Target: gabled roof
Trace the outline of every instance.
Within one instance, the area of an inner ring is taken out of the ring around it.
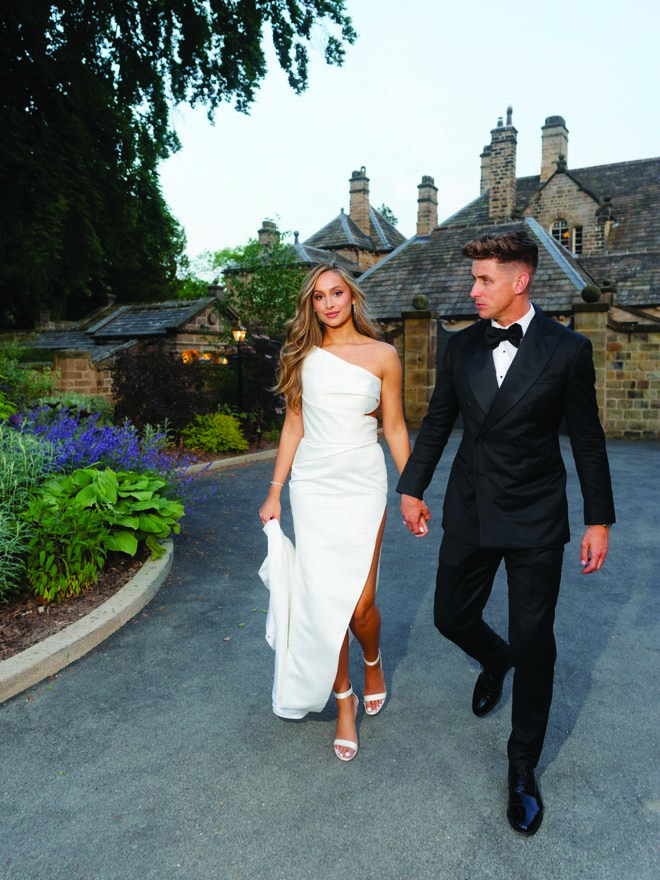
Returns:
[[[532,300],[551,314],[565,314],[570,312],[573,301],[578,298],[582,289],[591,279],[574,258],[533,220],[528,218],[524,221],[484,226],[442,225],[428,236],[416,236],[363,274],[359,283],[367,297],[370,313],[377,318],[398,318],[402,310],[413,310],[412,299],[420,293],[429,298],[428,308],[439,312],[442,317],[459,319],[476,318],[476,313],[469,293],[471,287],[470,262],[461,256],[461,250],[468,241],[488,231],[496,233],[525,228],[539,245],[539,264],[532,291]]]
[[[557,252],[566,266],[573,266],[583,279],[592,279],[599,287],[607,280],[615,285],[615,303],[625,306],[648,306],[660,303],[660,157],[570,170],[559,170],[543,185],[539,175],[520,178],[516,181],[516,214],[522,224],[524,215],[541,192],[557,175],[565,174],[594,199],[594,210],[609,222],[609,233],[603,254],[582,255],[576,260],[569,252],[562,248],[537,224],[537,238],[542,239],[547,253]],[[423,277],[416,278],[402,267],[412,265],[414,255],[419,272],[446,279],[449,285],[442,297],[432,297],[431,306],[446,314],[446,307],[459,307],[451,295],[451,284],[456,283],[456,269],[451,271],[451,248],[456,266],[461,266],[460,249],[472,237],[504,228],[489,221],[489,191],[487,190],[442,223],[430,236],[431,246],[426,249],[421,243],[426,239],[412,239],[419,244],[403,256],[398,251],[394,265],[387,258],[363,276],[360,283],[369,284],[373,272],[378,279],[378,293],[374,292],[380,311],[387,304],[387,316],[393,316],[411,301],[408,290],[429,294],[427,288],[432,284]],[[555,293],[544,289],[544,278],[539,270],[534,286],[533,298],[551,311],[564,310],[570,302],[560,286]],[[398,277],[386,280],[386,274],[396,271]],[[401,292],[396,296],[397,285]]]
[[[101,321],[88,329],[87,333],[95,338],[128,338],[165,335],[180,329],[199,313],[215,302],[216,297],[206,297],[197,300],[171,301],[160,303],[135,304],[122,306]]]
[[[24,331],[12,334],[7,340],[9,344],[17,343],[23,348],[59,351],[88,351],[93,362],[99,362],[118,351],[125,344],[114,341],[106,343],[96,343],[84,330],[68,329],[43,329],[45,330]]]
[[[39,329],[11,335],[23,347],[40,349],[88,351],[93,362],[99,362],[143,338],[162,336],[180,329],[201,312],[217,301],[217,297],[213,296],[192,300],[128,305],[116,307],[101,319],[91,324],[88,318],[52,329]]]
[[[647,249],[660,250],[660,157],[570,170],[556,174],[566,173],[576,184],[601,204],[601,209],[609,214],[614,222],[607,243],[608,253]],[[480,196],[443,222],[441,226],[489,225],[489,191],[485,190]],[[532,201],[549,181],[542,185],[538,175],[516,179],[516,214],[521,218]]]
[[[356,248],[376,253],[389,252],[404,242],[405,238],[382,214],[370,206],[370,216],[371,234],[369,235],[362,231],[352,219],[341,210],[340,214],[320,230],[308,238],[303,244],[319,248],[332,250],[346,248]]]
[[[285,249],[288,257],[292,257],[296,264],[305,268],[311,268],[322,263],[334,262],[357,278],[364,271],[357,263],[331,251],[312,246],[307,243],[300,243],[298,239],[298,233],[294,233],[295,239],[293,244],[286,245]],[[231,263],[224,268],[223,275],[240,275],[246,273],[245,268],[238,263]],[[271,259],[268,249],[264,249],[255,260],[266,267]]]
[[[311,267],[326,262],[331,262],[335,263],[356,277],[362,274],[362,268],[356,263],[346,258],[331,251],[322,249],[312,246],[307,243],[300,243],[296,235],[295,241],[290,247],[296,254],[296,263],[307,264]]]

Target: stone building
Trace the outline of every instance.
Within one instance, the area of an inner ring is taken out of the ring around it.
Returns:
[[[57,373],[57,390],[90,395],[101,394],[111,398],[111,368],[114,357],[121,351],[144,343],[159,344],[174,355],[179,355],[186,360],[203,359],[215,360],[218,356],[218,342],[224,330],[224,323],[232,317],[223,315],[216,295],[194,300],[116,306],[111,302],[82,321],[52,323],[45,314],[42,318],[41,325],[33,331],[12,334],[0,342],[10,345],[52,353],[52,367]]]
[[[355,263],[362,272],[374,265],[400,245],[405,242],[405,238],[384,216],[370,204],[370,182],[363,165],[359,170],[353,171],[349,183],[349,214],[345,215],[343,207],[340,214],[304,242],[304,246],[318,248]]]
[[[562,116],[548,117],[542,129],[540,173],[532,177],[516,178],[517,134],[509,107],[505,122],[500,119],[481,155],[481,192],[476,199],[431,230],[427,224],[428,204],[422,197],[425,178],[420,186],[417,235],[396,248],[362,275],[359,282],[368,297],[371,310],[400,351],[404,365],[404,392],[406,416],[411,424],[419,424],[435,381],[437,361],[449,334],[477,319],[469,295],[471,283],[469,262],[460,256],[465,242],[484,233],[525,227],[539,245],[539,266],[531,298],[552,316],[592,338],[602,422],[609,437],[660,439],[660,158],[573,169],[568,165],[568,129]]]
[[[301,243],[299,239],[299,231],[294,231],[294,243],[284,245],[280,252],[286,260],[297,267],[306,270],[325,262],[334,261],[354,277],[360,276],[364,270],[353,260],[332,251],[311,245],[308,241]],[[264,261],[268,261],[270,248],[277,250],[281,242],[281,233],[275,221],[271,219],[264,219],[257,235],[257,240],[262,250],[262,257]],[[227,288],[231,287],[232,279],[235,275],[243,278],[247,277],[241,272],[240,267],[231,264],[223,271],[223,279]]]

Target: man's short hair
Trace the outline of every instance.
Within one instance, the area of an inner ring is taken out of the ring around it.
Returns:
[[[522,263],[530,269],[533,277],[538,265],[538,247],[536,242],[523,230],[504,233],[490,233],[472,240],[466,244],[462,251],[463,256],[473,260],[493,259],[500,263]]]

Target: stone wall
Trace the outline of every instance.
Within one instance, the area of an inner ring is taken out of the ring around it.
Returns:
[[[639,320],[625,324],[613,319],[609,305],[605,303],[586,304],[577,302],[574,306],[575,314],[575,329],[589,337],[593,343],[598,399],[601,419],[607,436],[614,439],[649,440],[660,440],[660,322],[646,324]]]
[[[649,440],[660,440],[660,332],[639,332],[629,333],[607,329],[606,430],[609,436],[615,438]]]
[[[435,384],[437,371],[437,348],[438,316],[436,312],[420,310],[402,313],[403,329],[403,393],[404,415],[410,427],[418,427],[427,411],[428,403]]]
[[[97,367],[92,361],[88,351],[80,351],[69,350],[57,352],[54,357],[53,367],[58,376],[56,384],[57,390],[61,391],[74,392],[87,395],[103,395],[112,400],[112,379],[110,373],[111,364],[108,362],[101,367]]]
[[[629,327],[613,319],[610,305],[606,302],[585,303],[580,300],[573,304],[574,329],[592,341],[598,406],[605,433],[610,439],[660,440],[660,323],[632,323]],[[403,312],[401,322],[402,332],[390,321],[385,336],[395,344],[403,366],[403,392],[404,414],[410,428],[418,428],[425,414],[437,375],[438,337],[437,313],[429,311]]]

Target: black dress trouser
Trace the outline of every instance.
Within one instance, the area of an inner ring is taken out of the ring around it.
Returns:
[[[440,548],[434,607],[434,622],[439,631],[490,672],[498,675],[511,659],[514,666],[512,709],[512,731],[507,747],[509,763],[536,767],[542,750],[552,698],[556,645],[554,635],[554,618],[560,583],[564,546],[516,549],[475,547],[445,533]],[[503,559],[507,572],[509,607],[508,643],[485,623],[482,615],[491,592],[495,575]]]

